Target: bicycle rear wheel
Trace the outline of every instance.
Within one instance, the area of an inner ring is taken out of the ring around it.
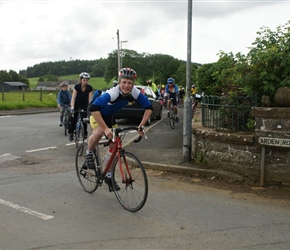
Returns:
[[[81,186],[85,191],[89,193],[93,193],[98,187],[98,176],[101,176],[96,173],[96,170],[90,169],[87,168],[85,164],[85,157],[86,153],[87,145],[86,143],[83,143],[78,146],[76,153],[75,161],[76,173]],[[100,166],[99,159],[96,152],[94,151],[93,150],[93,155],[96,166]]]
[[[136,156],[131,153],[125,151],[121,153],[120,159],[119,161],[117,156],[113,162],[112,177],[114,181],[112,182],[113,186],[114,192],[119,203],[128,211],[135,212],[141,209],[145,204],[147,199],[148,193],[148,182],[146,172],[141,162]],[[116,190],[115,184],[119,184],[120,190],[118,191]],[[123,178],[121,173],[123,173],[124,179]]]
[[[176,120],[174,110],[171,106],[170,110],[169,119],[169,123],[171,128],[174,129],[175,125],[175,118]]]

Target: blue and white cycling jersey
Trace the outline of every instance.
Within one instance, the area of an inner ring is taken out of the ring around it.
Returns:
[[[134,86],[133,87],[129,95],[124,96],[120,90],[119,85],[115,87],[111,88],[94,100],[93,104],[90,109],[91,112],[96,111],[100,111],[103,117],[104,116],[108,116],[112,115],[119,110],[128,105],[129,102],[136,101],[145,109],[148,109],[153,110],[151,103],[146,96],[141,93],[139,89]]]

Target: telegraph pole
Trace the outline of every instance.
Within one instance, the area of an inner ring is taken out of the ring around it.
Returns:
[[[188,0],[188,21],[187,42],[187,55],[186,76],[186,98],[184,104],[184,113],[183,138],[183,156],[185,161],[190,161],[191,159],[192,143],[192,119],[191,98],[191,42],[192,32],[191,34],[192,28],[192,0]]]
[[[118,58],[118,74],[119,72],[121,68],[120,69],[121,65],[120,67],[121,63],[120,58],[120,48],[119,33],[119,29],[117,29],[117,44],[118,52],[117,50]]]

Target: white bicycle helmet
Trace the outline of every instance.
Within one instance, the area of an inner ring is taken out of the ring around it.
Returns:
[[[79,76],[81,80],[82,79],[85,78],[86,79],[90,79],[90,74],[86,72],[82,72],[82,74],[81,72]]]
[[[119,72],[119,77],[121,78],[125,78],[129,79],[134,80],[137,78],[137,73],[131,68],[122,68]]]
[[[60,87],[64,86],[68,86],[67,82],[63,81],[65,82],[61,82],[60,85]]]

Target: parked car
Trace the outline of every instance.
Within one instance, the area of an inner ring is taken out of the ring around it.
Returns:
[[[154,118],[158,120],[162,119],[162,104],[161,102],[153,91],[149,86],[145,86],[137,85],[136,86],[141,92],[147,96],[151,103],[153,108],[153,112],[152,113],[151,118],[149,118],[146,125],[149,125]],[[115,114],[115,118],[118,119],[126,119],[137,120],[141,120],[145,111],[145,109],[141,107],[142,106],[135,101],[133,101],[116,113]]]

